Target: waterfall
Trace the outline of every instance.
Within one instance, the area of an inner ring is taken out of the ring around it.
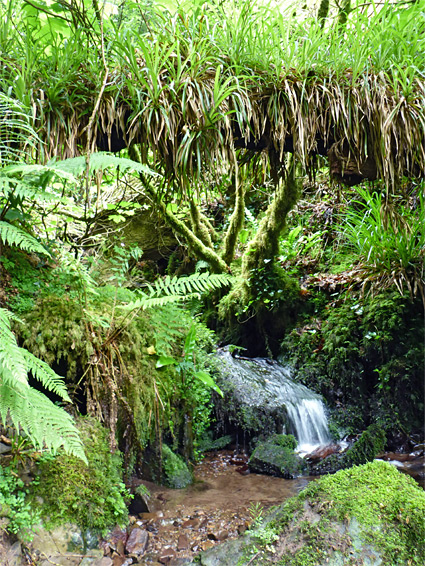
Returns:
[[[298,442],[297,452],[308,454],[318,447],[331,442],[324,405],[320,396],[301,384],[294,382],[291,378],[291,369],[275,361],[262,358],[233,358],[228,351],[225,349],[218,352],[227,373],[231,375],[233,383],[238,389],[238,393],[245,403],[254,406],[265,404],[271,408],[286,408],[288,419],[288,432],[293,433]]]

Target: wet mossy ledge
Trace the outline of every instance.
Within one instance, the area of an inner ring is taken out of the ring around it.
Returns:
[[[282,566],[317,566],[321,565],[338,566],[359,565],[378,566],[423,566],[425,553],[425,492],[409,477],[404,475],[391,465],[381,461],[375,461],[325,476],[312,483],[300,493],[279,507],[256,528],[244,537],[203,553],[199,558],[199,563],[205,566],[260,566],[268,564],[276,564]]]
[[[305,463],[294,451],[297,445],[297,441],[293,435],[275,434],[264,441],[260,441],[257,445],[249,460],[249,469],[254,472],[267,474],[288,479],[292,479],[302,473],[306,466]]]

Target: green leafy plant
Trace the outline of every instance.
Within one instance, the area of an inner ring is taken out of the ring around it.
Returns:
[[[0,517],[6,517],[8,522],[6,527],[7,531],[15,534],[19,534],[21,538],[26,539],[31,538],[31,530],[33,526],[39,519],[39,510],[31,505],[28,496],[28,488],[26,488],[24,483],[16,474],[11,467],[4,467],[0,466]]]
[[[0,415],[4,425],[9,418],[17,429],[22,429],[36,447],[41,449],[46,448],[54,452],[62,447],[68,454],[73,454],[86,462],[84,451],[79,435],[72,418],[63,408],[57,406],[46,396],[29,385],[28,378],[28,372],[41,383],[43,387],[57,395],[67,402],[71,402],[62,378],[55,373],[47,364],[34,356],[28,351],[18,346],[14,335],[11,330],[10,321],[15,318],[7,309],[0,308]]]
[[[356,271],[364,287],[375,293],[394,285],[402,295],[406,288],[412,297],[421,296],[425,303],[424,284],[425,236],[424,224],[425,214],[425,200],[420,190],[418,194],[417,207],[413,208],[405,204],[391,203],[381,194],[377,192],[372,193],[366,189],[357,189],[360,199],[353,202],[344,220],[344,232],[349,244],[358,256],[359,264]]]
[[[214,380],[207,372],[200,370],[196,370],[195,361],[196,335],[196,326],[192,325],[186,337],[185,343],[182,356],[180,360],[170,356],[159,356],[156,364],[156,368],[160,368],[171,365],[175,367],[178,372],[183,378],[186,376],[192,376],[202,382],[203,384],[217,392],[219,395],[223,397],[223,393]]]

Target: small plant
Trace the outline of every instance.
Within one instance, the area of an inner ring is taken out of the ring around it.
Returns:
[[[249,513],[252,520],[252,524],[253,528],[257,528],[261,526],[263,523],[264,518],[263,513],[264,509],[260,502],[251,502],[250,508],[249,509]]]
[[[21,538],[30,539],[32,526],[37,523],[39,519],[39,512],[36,507],[31,507],[28,498],[28,491],[24,483],[10,467],[4,467],[0,466],[0,517],[5,517],[7,521],[6,530],[11,533],[19,534]]]

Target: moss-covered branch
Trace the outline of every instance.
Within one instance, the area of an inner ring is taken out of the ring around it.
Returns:
[[[192,227],[194,235],[200,240],[204,243],[204,245],[212,249],[213,245],[210,233],[201,216],[199,208],[195,203],[193,199],[191,199],[189,204],[190,206],[190,214]]]
[[[213,249],[207,246],[187,227],[185,223],[180,220],[169,210],[164,202],[158,198],[158,195],[156,190],[149,180],[145,180],[144,187],[146,191],[154,201],[161,215],[170,227],[179,235],[183,238],[196,256],[198,258],[207,262],[210,266],[213,272],[220,273],[229,271],[229,267],[218,255]]]
[[[288,213],[296,203],[298,196],[298,188],[295,176],[296,165],[294,156],[292,156],[286,179],[279,181],[272,203],[270,204],[254,238],[250,243],[247,251],[243,259],[242,274],[246,282],[249,279],[253,271],[263,266],[265,260],[273,260],[278,252],[279,238],[286,225],[286,219]]]
[[[231,216],[228,229],[224,239],[223,260],[229,265],[233,259],[237,240],[239,233],[242,228],[244,220],[245,202],[244,196],[245,192],[244,184],[239,177],[239,174],[237,162],[235,157],[235,205],[234,210]]]

